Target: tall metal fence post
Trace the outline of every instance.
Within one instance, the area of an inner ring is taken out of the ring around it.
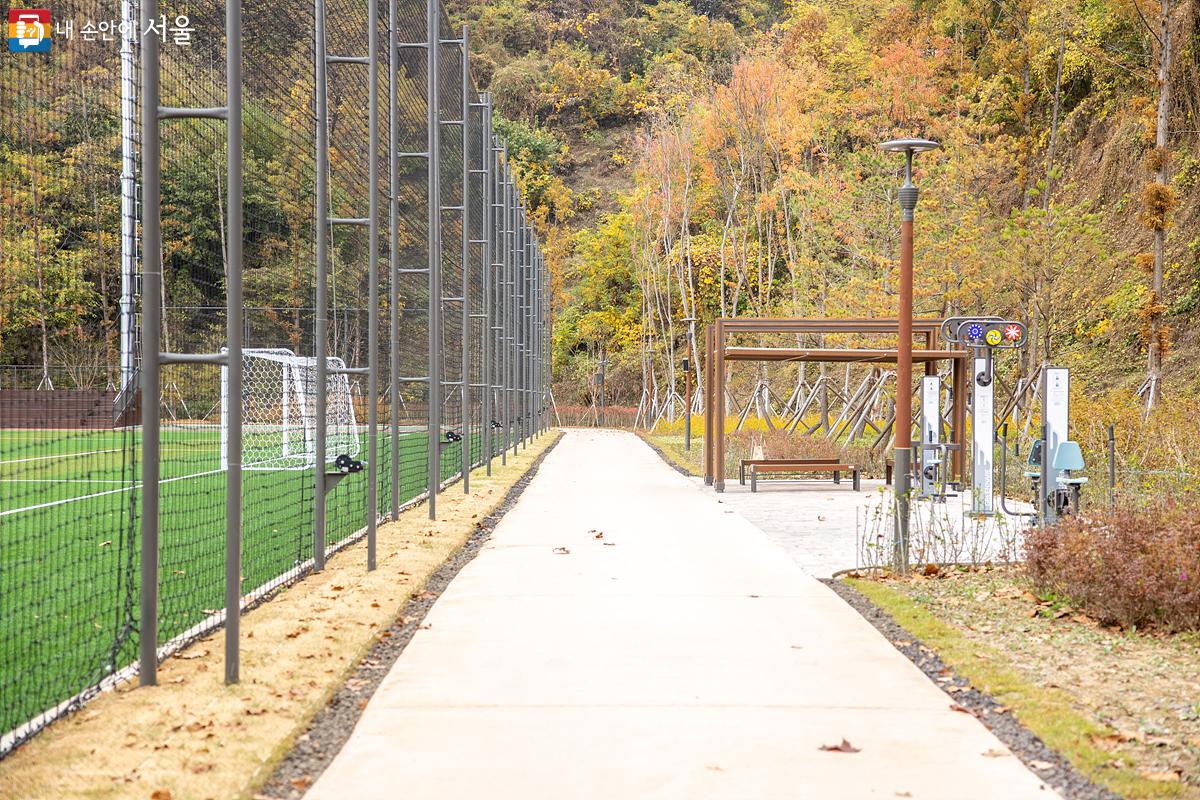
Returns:
[[[499,168],[501,177],[501,189],[503,197],[502,240],[502,261],[499,284],[500,288],[501,324],[500,341],[502,365],[501,370],[502,375],[500,393],[502,404],[502,414],[503,448],[501,452],[501,464],[506,464],[513,423],[511,417],[511,325],[512,308],[509,301],[510,273],[512,254],[511,236],[512,196],[507,157],[507,144],[501,147]]]
[[[461,140],[462,144],[461,277],[461,288],[462,360],[461,367],[462,439],[460,443],[461,459],[461,480],[464,494],[469,493],[469,481],[472,449],[471,416],[470,332],[471,325],[470,284],[470,180],[471,176],[470,155],[470,98],[469,31],[464,23],[461,33]]]
[[[440,6],[438,0],[427,0],[427,27],[428,61],[427,71],[428,201],[428,254],[429,286],[428,309],[428,400],[427,423],[428,447],[428,514],[430,519],[436,519],[436,501],[441,479],[441,385],[443,378],[441,366],[441,208],[440,185],[440,113],[438,95],[438,82],[440,47]]]
[[[378,106],[378,9],[376,0],[369,0],[367,17],[368,31],[368,115],[369,123],[368,156],[369,160],[368,171],[369,196],[368,203],[368,337],[368,397],[367,420],[368,431],[367,496],[367,570],[375,570],[377,561],[378,482],[378,391],[379,361],[379,323],[378,202],[379,131]]]
[[[159,353],[161,337],[162,272],[160,131],[158,113],[160,98],[159,41],[154,35],[142,33],[143,66],[141,104],[142,149],[143,247],[142,314],[142,460],[139,641],[139,683],[144,686],[157,685],[157,618],[159,550],[159,496],[160,376]],[[158,0],[142,0],[140,31],[151,30],[158,14]]]
[[[228,444],[226,486],[225,665],[225,682],[231,684],[239,681],[239,654],[241,575],[242,508],[243,326],[243,195],[242,132],[242,21],[241,0],[226,0],[226,39],[227,205],[228,209],[226,310],[228,415],[226,420]]]
[[[399,305],[399,176],[398,172],[399,126],[397,95],[397,64],[399,59],[397,0],[389,0],[389,70],[387,83],[389,95],[389,162],[388,193],[389,217],[389,301],[390,393],[389,445],[390,467],[390,518],[394,521],[398,518],[400,502],[399,417],[400,394]]]
[[[325,0],[315,0],[315,169],[315,239],[314,364],[315,368],[314,407],[314,447],[315,451],[314,490],[313,572],[322,572],[325,563],[327,403],[328,375],[327,353],[328,345],[328,236],[329,232],[328,197],[329,190],[327,76],[325,21]]]
[[[214,364],[224,368],[225,410],[223,440],[226,475],[225,620],[225,679],[228,684],[238,681],[241,563],[242,348],[243,334],[242,251],[243,227],[242,175],[241,10],[238,0],[226,0],[226,103],[223,107],[193,108],[161,106],[159,40],[154,34],[158,16],[158,0],[146,0],[140,16],[144,67],[142,102],[143,168],[143,328],[143,386],[141,564],[139,639],[139,669],[141,685],[157,684],[158,591],[160,511],[161,365],[166,364]],[[223,119],[226,123],[226,288],[226,347],[224,353],[169,353],[160,351],[162,316],[161,147],[160,121],[171,119]]]
[[[521,267],[520,276],[521,292],[520,296],[521,344],[521,376],[519,400],[523,422],[521,444],[522,448],[527,448],[530,435],[530,360],[531,356],[530,333],[531,314],[529,310],[531,297],[529,246],[530,230],[527,212],[522,201],[520,260]]]
[[[492,208],[493,198],[492,185],[493,175],[491,149],[491,95],[486,93],[481,97],[482,103],[481,142],[482,196],[481,234],[482,244],[480,263],[481,267],[482,298],[481,373],[481,458],[484,462],[486,474],[490,476],[492,472],[492,388],[491,365],[493,332],[492,327],[492,259],[491,250],[494,239],[492,232],[492,223],[495,217]]]

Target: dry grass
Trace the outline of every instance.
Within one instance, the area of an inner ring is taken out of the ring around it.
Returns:
[[[480,520],[498,505],[508,490],[558,435],[546,435],[501,467],[496,460],[491,478],[478,469],[471,476],[472,493],[465,497],[457,483],[439,497],[439,521],[429,522],[424,504],[407,511],[397,522],[378,529],[378,570],[365,572],[365,542],[333,556],[324,572],[307,578],[242,618],[242,684],[224,686],[222,632],[218,632],[164,663],[157,688],[124,688],[102,695],[73,717],[59,722],[0,763],[0,798],[153,798],[159,800],[247,797],[268,778],[274,766],[379,635],[398,616],[408,598],[422,589],[431,573],[465,542]]]
[[[1096,621],[1057,600],[1034,595],[1019,566],[988,569],[943,571],[936,577],[853,582],[975,684],[991,692],[1027,726],[1075,763],[1082,772],[1128,798],[1200,798],[1200,640],[1193,634],[1171,636],[1135,634],[1101,626]],[[937,621],[921,630],[921,617]],[[909,606],[912,619],[901,619]]]

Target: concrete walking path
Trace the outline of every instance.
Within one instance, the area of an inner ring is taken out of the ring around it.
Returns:
[[[569,431],[482,551],[447,588],[366,709],[351,739],[307,795],[316,800],[404,798],[625,799],[634,798],[924,798],[1013,800],[1057,797],[972,716],[950,710],[951,700],[861,617],[746,520],[667,465],[634,435],[612,431]],[[845,737],[860,753],[822,752]]]

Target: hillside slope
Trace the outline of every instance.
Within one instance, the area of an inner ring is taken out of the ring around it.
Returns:
[[[920,313],[1001,313],[1027,319],[1037,340],[1018,369],[1027,373],[1044,358],[1072,365],[1087,386],[1137,388],[1145,376],[1149,342],[1162,343],[1168,395],[1194,391],[1200,331],[1190,320],[1200,300],[1200,156],[1197,152],[1200,85],[1197,2],[1015,0],[1011,2],[801,2],[782,4],[497,1],[467,0],[458,9],[482,49],[478,78],[493,91],[512,138],[530,143],[516,154],[546,233],[556,282],[555,364],[560,402],[586,402],[597,362],[609,358],[609,397],[630,404],[683,380],[677,365],[687,348],[685,317],[708,320],[721,313],[886,314],[894,304],[897,162],[878,153],[877,142],[895,136],[925,135],[943,142],[944,150],[921,160],[917,293]],[[1172,43],[1166,88],[1167,147],[1156,147],[1163,8]],[[1154,228],[1164,229],[1163,287],[1153,291]]]

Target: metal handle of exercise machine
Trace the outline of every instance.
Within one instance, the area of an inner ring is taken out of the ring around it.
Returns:
[[[1002,510],[1006,514],[1017,517],[1025,517],[1038,518],[1037,512],[1015,512],[1008,509],[1006,502],[1006,490],[1005,492],[1007,472],[1006,468],[1007,464],[1007,437],[1008,423],[1006,422],[1001,425],[1001,439],[1002,443],[1001,466],[1000,499],[1000,505]]]

